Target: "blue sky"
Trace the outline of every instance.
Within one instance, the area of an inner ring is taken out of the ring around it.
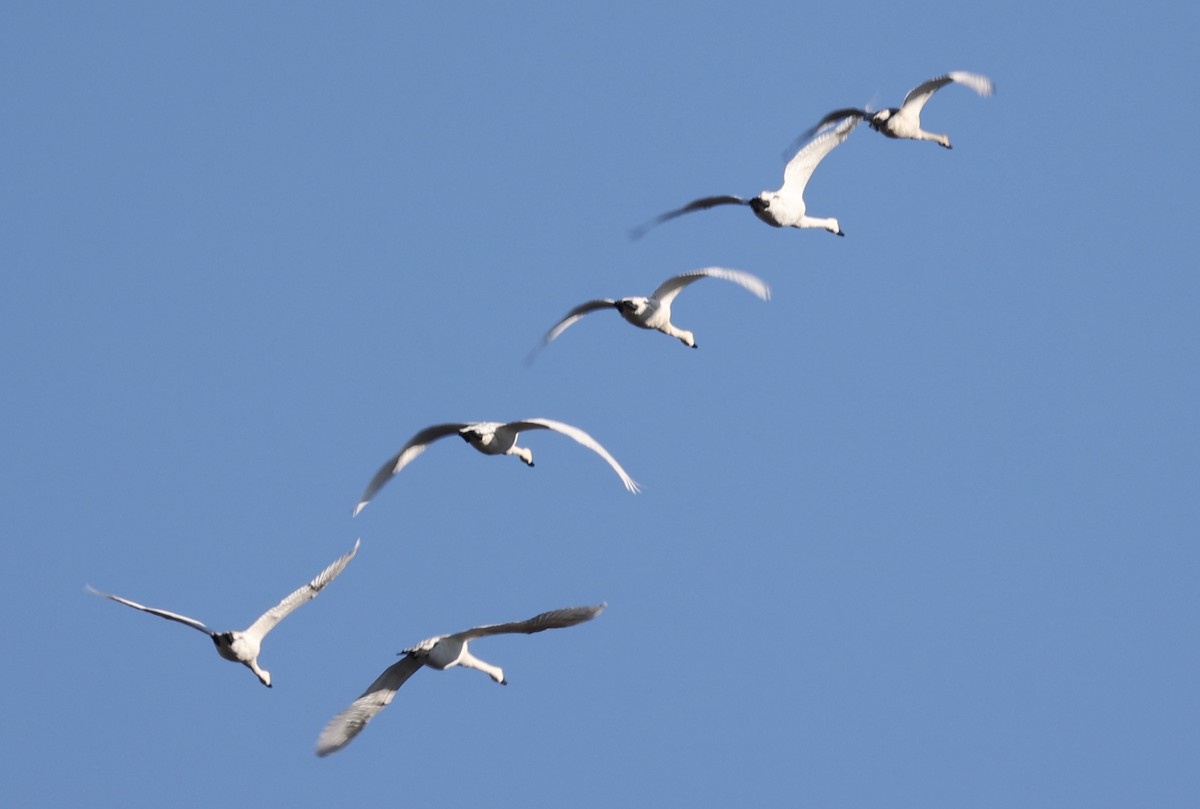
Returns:
[[[709,806],[1192,807],[1200,800],[1197,381],[1194,8],[851,4],[449,5],[412,10],[393,4],[11,4],[0,27],[4,409],[2,493],[11,581],[4,592],[8,743],[0,774],[12,805],[210,806],[220,800],[269,805]],[[895,105],[914,84],[951,69],[988,73],[998,86],[990,100],[949,86],[925,107],[926,127],[950,133],[956,148],[885,139],[862,127],[818,168],[806,194],[811,214],[837,216],[847,235],[768,228],[741,208],[695,213],[630,243],[627,228],[699,196],[778,188],[786,144],[830,108]],[[420,671],[352,745],[326,760],[311,754],[318,731],[408,645],[431,635],[604,599],[610,608],[594,622],[561,632],[480,640],[472,649],[507,672],[507,689],[470,670]],[[560,435],[525,435],[538,466],[479,455],[457,441],[435,444],[352,521],[357,496],[382,462],[429,423],[537,417],[578,424],[607,446],[645,489],[632,497],[600,459]],[[336,583],[274,630],[261,659],[276,681],[270,692],[187,629],[83,594],[84,584],[239,629],[350,547],[359,536],[363,549]],[[717,280],[694,284],[676,302],[676,322],[697,332],[699,351],[599,312],[576,325],[525,368],[524,354],[569,307],[593,297],[646,294],[670,275],[711,264],[751,271],[773,286],[769,304]]]

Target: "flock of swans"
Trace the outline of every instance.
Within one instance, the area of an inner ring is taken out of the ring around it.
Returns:
[[[651,229],[678,216],[723,205],[747,205],[759,219],[774,227],[821,228],[839,236],[845,236],[836,218],[808,216],[803,193],[818,164],[862,122],[889,138],[931,141],[950,150],[949,136],[928,132],[921,128],[920,113],[933,94],[946,85],[958,83],[985,97],[994,93],[994,83],[983,75],[953,71],[921,83],[906,95],[900,107],[879,110],[844,108],[830,112],[800,138],[801,146],[786,165],[782,187],[750,198],[728,195],[704,197],[657,216],[629,233],[638,239]],[[532,633],[573,626],[597,618],[607,604],[551,610],[522,621],[482,626],[430,638],[402,651],[400,660],[383,671],[355,701],[331,719],[319,735],[315,752],[322,757],[338,751],[355,738],[372,718],[390,704],[399,688],[419,669],[426,666],[438,670],[459,666],[481,670],[497,683],[507,685],[503,670],[470,654],[469,641],[497,634]],[[417,432],[370,480],[352,513],[356,517],[387,483],[439,439],[456,434],[484,455],[512,455],[533,468],[532,450],[516,445],[520,433],[546,429],[565,435],[598,455],[610,466],[630,493],[639,493],[639,485],[597,440],[580,428],[542,417],[510,422],[455,422],[433,425]],[[593,299],[573,308],[548,330],[527,361],[587,313],[615,308],[623,319],[638,328],[660,332],[696,349],[695,334],[672,323],[672,304],[682,291],[700,279],[713,278],[736,284],[765,301],[770,299],[770,289],[762,279],[745,271],[710,266],[674,276],[661,283],[649,296]],[[272,675],[258,664],[264,638],[281,620],[323,591],[353,560],[361,543],[357,539],[354,547],[253,622],[246,630],[217,632],[196,619],[86,587],[87,592],[190,627],[209,635],[221,658],[246,665],[268,689],[272,684]]]

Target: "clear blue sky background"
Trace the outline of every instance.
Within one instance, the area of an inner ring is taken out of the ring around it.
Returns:
[[[2,497],[9,582],[4,590],[3,799],[12,806],[459,806],[481,798],[493,806],[1186,807],[1200,806],[1198,334],[1195,9],[1185,5],[868,3],[441,4],[9,3],[0,29]],[[987,73],[998,83],[993,99],[947,87],[925,108],[924,123],[953,137],[955,149],[887,140],[862,127],[821,165],[807,191],[811,214],[838,216],[847,235],[772,229],[732,207],[686,217],[630,243],[627,228],[698,196],[778,188],[784,146],[830,108],[895,105],[914,84],[951,69]],[[575,630],[478,641],[474,651],[508,671],[507,689],[467,670],[419,673],[351,746],[327,760],[311,753],[318,731],[409,644],[434,634],[606,599],[608,612]],[[632,497],[599,459],[560,435],[529,434],[538,467],[479,455],[453,438],[432,447],[353,521],[351,507],[377,467],[417,430],[435,422],[536,416],[576,423],[604,443],[645,487]],[[192,631],[83,594],[84,583],[238,629],[361,539],[361,554],[332,586],[270,635],[262,661],[276,679],[270,692]],[[565,310],[589,297],[646,294],[668,275],[711,264],[754,271],[774,287],[769,304],[717,280],[691,286],[676,303],[676,321],[698,333],[697,352],[603,312],[581,321],[526,369],[523,355]]]

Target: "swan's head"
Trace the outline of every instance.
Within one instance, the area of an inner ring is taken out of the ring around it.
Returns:
[[[270,672],[260,668],[255,670],[255,673],[260,681],[268,688],[272,687]]]
[[[532,453],[531,449],[514,446],[509,452],[519,458],[525,464],[530,467],[534,466]]]
[[[841,229],[837,219],[835,218],[828,218],[825,228],[830,232],[838,236],[844,237],[844,233]]]
[[[686,346],[693,348],[699,348],[695,340],[693,332],[684,330],[682,330],[675,336]]]

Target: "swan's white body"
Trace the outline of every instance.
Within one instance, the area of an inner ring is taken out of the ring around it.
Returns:
[[[470,640],[491,635],[515,633],[532,634],[550,629],[568,627],[593,619],[602,612],[606,604],[567,608],[543,613],[525,621],[477,627],[453,634],[432,637],[404,650],[402,659],[386,669],[351,705],[331,719],[320,735],[316,747],[317,756],[326,756],[341,749],[358,735],[370,720],[390,703],[401,686],[422,666],[442,670],[456,666],[472,668],[484,672],[498,684],[507,685],[503,670],[472,655],[467,648]]]
[[[261,616],[245,630],[237,631],[216,632],[197,620],[183,615],[160,609],[148,607],[118,596],[98,591],[88,586],[87,591],[139,610],[189,626],[210,636],[221,658],[246,665],[266,687],[271,687],[271,674],[257,663],[264,638],[280,621],[301,605],[314,598],[346,567],[358,550],[361,541],[357,540],[352,550],[328,566],[307,584],[299,588]]]
[[[709,267],[674,276],[661,284],[648,296],[638,296],[619,299],[596,299],[577,306],[547,332],[538,346],[546,346],[587,313],[608,308],[615,308],[626,321],[640,328],[659,331],[669,336],[679,339],[683,344],[693,348],[697,347],[693,332],[676,327],[671,321],[671,310],[672,304],[681,291],[694,282],[707,277],[717,278],[738,284],[763,300],[770,300],[770,290],[766,283],[756,276],[742,271],[716,267]]]
[[[761,192],[758,196],[748,199],[731,195],[706,197],[696,200],[681,208],[662,214],[630,232],[633,238],[638,238],[653,227],[683,214],[729,204],[748,205],[759,219],[773,227],[822,228],[840,236],[844,235],[836,218],[808,216],[803,193],[816,167],[836,147],[845,141],[861,120],[861,116],[849,115],[836,126],[815,136],[794,155],[785,168],[784,183],[778,190]]]
[[[549,419],[532,418],[508,423],[488,422],[466,423],[450,423],[434,425],[419,432],[404,445],[399,452],[385,463],[367,486],[354,511],[354,516],[358,515],[384,484],[420,455],[432,442],[450,435],[457,434],[477,450],[487,455],[514,455],[530,467],[534,466],[531,450],[517,446],[516,439],[521,432],[537,429],[549,429],[567,436],[600,455],[619,476],[628,491],[638,493],[639,486],[608,451],[585,431],[571,425]]]
[[[983,75],[960,71],[956,71],[930,79],[914,88],[907,94],[899,108],[888,108],[873,113],[868,110],[850,109],[836,110],[830,113],[812,129],[811,133],[832,122],[849,116],[867,120],[871,128],[890,138],[932,141],[947,149],[952,148],[949,135],[922,130],[920,115],[924,106],[936,91],[951,83],[962,84],[983,97],[994,95],[995,87],[991,79]]]

